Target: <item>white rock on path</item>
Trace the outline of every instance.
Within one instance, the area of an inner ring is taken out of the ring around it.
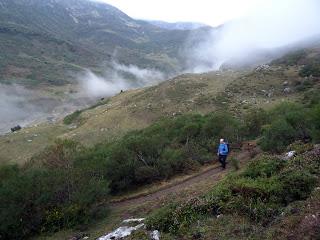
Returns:
[[[160,232],[158,230],[154,230],[150,235],[152,240],[160,240]]]
[[[100,240],[108,240],[117,239],[121,239],[123,238],[131,235],[131,233],[139,229],[140,229],[146,225],[142,223],[134,227],[120,227],[114,231],[106,235],[99,238],[97,239]]]
[[[291,151],[287,153],[286,153],[284,158],[285,160],[289,160],[290,159],[296,155],[296,151]]]
[[[139,222],[139,223],[144,221],[146,219],[144,218],[135,218],[131,219],[127,219],[122,222],[125,223]]]

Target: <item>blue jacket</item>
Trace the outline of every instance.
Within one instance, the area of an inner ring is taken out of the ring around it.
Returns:
[[[221,143],[219,146],[218,150],[218,154],[221,155],[228,155],[229,151],[228,146],[226,143]]]

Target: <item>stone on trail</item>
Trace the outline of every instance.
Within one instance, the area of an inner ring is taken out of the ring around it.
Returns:
[[[152,240],[160,240],[160,232],[158,230],[154,230],[153,233],[152,231],[150,235]]]
[[[97,239],[100,240],[106,240],[119,239],[123,239],[123,238],[131,235],[132,233],[133,232],[144,227],[146,225],[142,223],[134,227],[128,227],[126,226],[120,227],[114,231],[106,235],[99,238]]]

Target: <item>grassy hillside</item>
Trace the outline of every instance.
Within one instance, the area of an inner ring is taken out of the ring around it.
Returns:
[[[280,102],[288,100],[308,103],[317,100],[319,95],[319,78],[301,76],[300,72],[303,67],[298,64],[293,66],[274,64],[269,66],[260,67],[252,71],[233,71],[229,70],[202,74],[185,74],[164,82],[156,86],[146,88],[127,91],[109,99],[105,102],[99,102],[96,107],[82,111],[70,126],[65,126],[62,122],[48,128],[43,126],[23,130],[14,134],[9,134],[0,138],[3,143],[0,150],[3,162],[25,161],[33,154],[51,143],[53,138],[64,138],[73,139],[89,146],[104,140],[110,140],[118,138],[130,130],[143,128],[158,119],[165,116],[173,118],[184,113],[208,113],[219,109],[228,110],[238,115],[256,107],[269,108]],[[44,136],[44,141],[26,142],[30,136],[29,131]],[[50,131],[50,138],[46,138],[48,129],[60,129]],[[20,151],[16,152],[16,146],[20,146]]]

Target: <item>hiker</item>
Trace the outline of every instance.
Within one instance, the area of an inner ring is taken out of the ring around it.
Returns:
[[[223,169],[225,169],[226,165],[226,160],[229,152],[229,148],[228,144],[223,140],[225,139],[220,139],[220,143],[219,145],[217,154],[219,158],[219,162],[221,163]]]

